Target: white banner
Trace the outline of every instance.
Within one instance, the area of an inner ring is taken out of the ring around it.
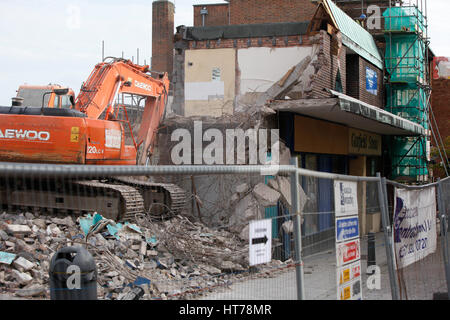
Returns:
[[[393,227],[394,247],[398,270],[416,262],[435,252],[437,240],[436,227],[436,205],[435,188],[432,187],[420,190],[395,189],[394,220]]]
[[[343,217],[353,215],[358,215],[357,189],[357,182],[341,181],[336,180],[334,183],[335,215],[337,217]]]

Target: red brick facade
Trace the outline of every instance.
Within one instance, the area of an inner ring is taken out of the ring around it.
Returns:
[[[325,31],[320,31],[320,37],[319,41],[320,45],[320,56],[319,54],[321,68],[314,81],[312,93],[308,98],[324,98],[332,95],[324,89],[337,90],[336,86],[336,82],[338,71],[340,72],[342,88],[345,95],[347,91],[346,88],[346,48],[342,45],[337,52],[332,49],[332,42],[336,45],[337,38],[332,36]]]
[[[202,17],[200,13],[201,9],[206,7],[208,14],[205,19],[205,26],[216,26],[232,24],[251,24],[285,22],[298,22],[309,21],[315,12],[318,2],[317,0],[230,0],[230,3],[216,4],[194,5],[194,26],[202,26]],[[362,12],[360,1],[337,0],[333,1],[350,16],[355,19],[359,18]],[[389,7],[389,0],[364,0],[364,12],[367,16],[367,7],[370,5],[377,5],[381,7],[381,13],[387,7]]]
[[[300,22],[309,21],[313,15],[316,9],[317,1],[311,0],[230,0],[230,4],[216,4],[194,5],[194,26],[202,26],[202,17],[200,13],[201,9],[205,8],[209,11],[205,19],[205,26],[216,26],[232,24],[232,25],[243,24],[275,23],[282,22]]]
[[[384,101],[383,72],[375,66],[368,62],[364,59],[357,55],[347,55],[347,75],[352,75],[347,77],[347,95],[355,98],[367,103],[378,107],[384,109],[385,104]],[[372,94],[366,90],[366,67],[377,72],[377,95]]]
[[[298,22],[309,21],[315,12],[317,5],[316,3],[310,0],[230,0],[230,16],[231,24],[251,24],[266,23],[289,22]]]
[[[389,0],[364,0],[364,7],[362,12],[361,7],[361,1],[338,0],[334,0],[335,3],[345,12],[353,19],[358,19],[361,15],[363,11],[367,16],[367,10],[368,6],[372,5],[376,5],[380,7],[382,14],[385,9],[389,7]]]
[[[229,24],[229,4],[210,4],[208,5],[194,5],[194,27],[203,26],[203,19],[201,14],[201,10],[206,7],[208,13],[205,17],[205,26],[220,26]]]
[[[431,104],[438,127],[442,138],[444,139],[450,135],[450,79],[432,79],[432,89]]]
[[[153,4],[152,27],[152,65],[151,67],[153,71],[166,72],[171,76],[173,69],[173,56],[174,44],[173,40],[174,22],[174,3],[167,1],[155,1]]]

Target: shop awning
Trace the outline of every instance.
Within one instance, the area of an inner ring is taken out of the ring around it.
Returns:
[[[274,101],[270,104],[270,108],[274,110],[294,113],[345,125],[350,127],[384,135],[411,136],[425,135],[425,130],[422,126],[386,111],[351,97],[332,90],[328,90],[334,96],[330,98],[312,99],[284,100],[278,100]]]

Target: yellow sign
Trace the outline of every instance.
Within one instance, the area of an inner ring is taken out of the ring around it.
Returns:
[[[365,131],[357,130],[349,127],[349,154],[381,156],[381,146],[382,140],[380,135],[366,132]]]
[[[71,130],[71,142],[79,142],[79,127],[72,127]]]
[[[343,283],[348,282],[350,279],[350,269],[348,268],[344,270],[343,273]]]
[[[351,290],[350,286],[348,286],[344,288],[343,293],[343,300],[347,300],[351,298]]]

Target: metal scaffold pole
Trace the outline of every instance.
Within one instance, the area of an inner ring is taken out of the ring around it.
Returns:
[[[437,190],[437,194],[439,214],[441,229],[440,231],[441,235],[442,254],[443,256],[444,264],[447,286],[448,299],[450,299],[450,263],[449,259],[448,236],[448,218],[445,205],[444,204],[442,182],[438,178]]]
[[[398,288],[396,275],[395,268],[395,263],[393,254],[392,239],[391,234],[392,236],[391,226],[389,221],[388,208],[387,198],[385,186],[386,186],[386,182],[385,178],[381,178],[380,173],[377,173],[377,178],[379,178],[378,184],[378,196],[381,213],[382,222],[385,240],[386,255],[388,264],[390,284],[392,299],[394,300],[398,300]]]
[[[303,263],[301,255],[302,245],[301,222],[301,218],[299,210],[300,206],[299,191],[299,176],[297,171],[291,173],[291,190],[292,212],[294,216],[294,227],[295,247],[296,269],[297,292],[297,296],[298,300],[305,300],[304,280],[304,276]],[[298,158],[291,158],[291,164],[297,168],[298,168]]]

